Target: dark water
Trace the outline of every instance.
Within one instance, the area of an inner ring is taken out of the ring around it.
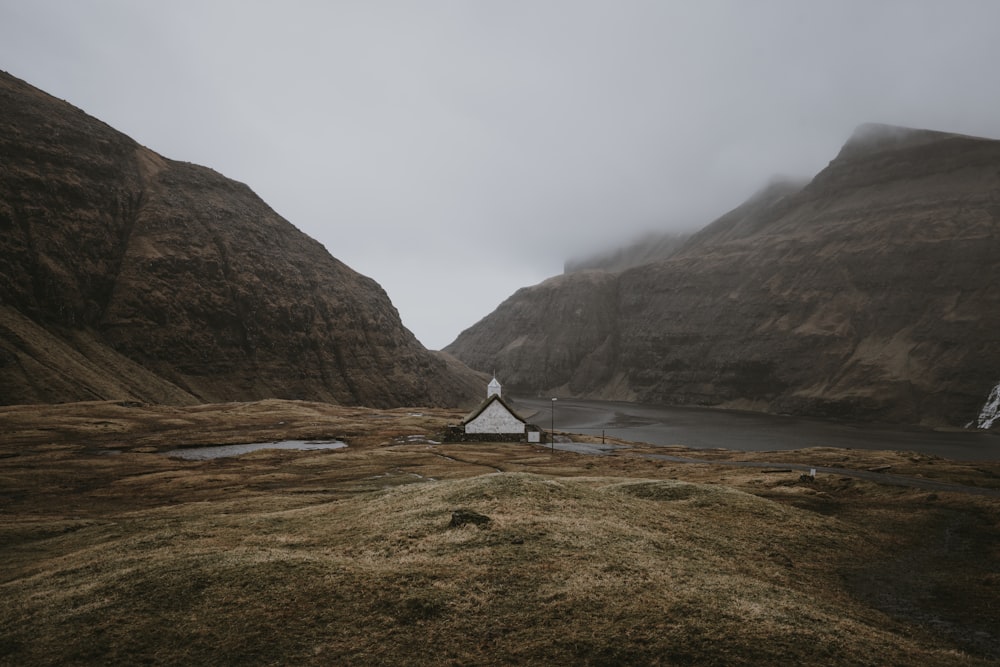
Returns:
[[[818,447],[910,451],[957,460],[1000,460],[1000,436],[978,431],[936,431],[898,426],[841,423],[795,417],[699,408],[679,408],[618,402],[560,399],[554,403],[548,399],[517,399],[513,401],[526,419],[545,429],[549,428],[553,418],[556,430],[599,436],[602,431],[612,437],[655,445],[676,445],[700,449],[719,448],[750,451],[774,451]]]

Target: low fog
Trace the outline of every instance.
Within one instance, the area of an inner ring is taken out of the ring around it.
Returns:
[[[650,232],[692,232],[737,205],[775,177],[806,178],[823,168],[858,125],[869,121],[1000,138],[1000,90],[994,70],[1000,59],[1000,4],[988,1],[686,2],[615,0],[324,2],[173,2],[0,0],[0,67],[95,116],[166,157],[203,164],[247,184],[280,214],[325,245],[332,255],[382,284],[408,326],[427,347],[439,350],[519,288],[562,272],[565,261],[613,249]]]

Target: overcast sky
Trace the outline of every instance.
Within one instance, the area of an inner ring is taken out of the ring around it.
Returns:
[[[216,0],[0,0],[0,68],[83,109],[166,157],[203,164],[249,185],[273,208],[341,260],[382,284],[410,330],[430,349],[442,348],[516,290],[561,272],[564,260],[626,243],[645,231],[697,229],[738,204],[776,175],[812,176],[832,159],[857,125],[872,121],[1000,138],[1000,1],[758,0],[707,1],[573,0],[226,1]]]

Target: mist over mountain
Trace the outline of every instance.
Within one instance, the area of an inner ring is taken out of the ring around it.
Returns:
[[[460,364],[423,348],[404,326],[384,291],[376,282],[350,269],[272,210],[246,186],[204,167],[164,158],[90,116],[8,74],[0,76],[0,404],[101,399],[124,399],[171,403],[290,398],[376,406],[465,404],[478,399],[482,380]]]
[[[513,392],[596,397],[668,404],[727,407],[855,420],[873,420],[930,425],[964,425],[972,421],[1000,378],[1000,205],[1000,141],[874,124],[859,127],[831,163],[806,184],[775,182],[652,262],[641,259],[635,247],[620,253],[637,259],[596,264],[605,270],[572,272],[520,290],[444,349],[474,368],[496,370]]]
[[[631,243],[613,250],[596,253],[589,256],[567,260],[564,265],[564,273],[598,269],[616,273],[645,264],[667,259],[682,249],[695,233],[669,231],[671,232],[649,232]],[[761,218],[760,212],[770,207],[777,205],[787,197],[799,191],[806,185],[807,181],[799,181],[783,178],[775,178],[766,186],[754,194],[743,204],[719,220],[717,224],[727,227],[729,219],[734,218],[741,220]],[[737,233],[746,233],[745,229]],[[702,234],[708,231],[702,230]]]
[[[649,232],[630,244],[614,250],[595,254],[591,256],[567,260],[564,265],[564,273],[569,273],[596,269],[614,272],[619,272],[635,266],[667,258],[681,248],[689,236],[688,234],[671,232],[661,233]]]

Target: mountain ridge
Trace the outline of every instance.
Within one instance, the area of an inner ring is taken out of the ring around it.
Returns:
[[[495,367],[507,377],[510,391],[554,393],[670,404],[715,406],[846,419],[961,426],[973,418],[1000,376],[1000,294],[990,287],[1000,281],[1000,142],[954,134],[866,124],[858,129],[828,166],[802,187],[791,187],[770,198],[752,198],[699,231],[669,257],[609,275],[598,297],[588,296],[587,279],[568,274],[561,298],[548,281],[515,294],[497,310],[463,333],[445,349],[475,368]],[[573,313],[601,309],[599,323],[591,326],[553,308],[560,298],[573,303]],[[561,312],[566,330],[587,332],[579,341],[565,333],[553,338],[553,314]],[[499,320],[500,312],[518,312],[516,332]],[[520,341],[517,355],[506,348],[513,337]],[[600,306],[613,293],[613,304]]]
[[[288,398],[385,407],[404,405],[470,405],[479,392],[480,376],[423,348],[403,324],[385,292],[374,280],[356,273],[274,211],[247,186],[206,167],[164,158],[96,119],[4,72],[0,81],[0,217],[0,404],[101,399],[122,399],[181,403]]]

